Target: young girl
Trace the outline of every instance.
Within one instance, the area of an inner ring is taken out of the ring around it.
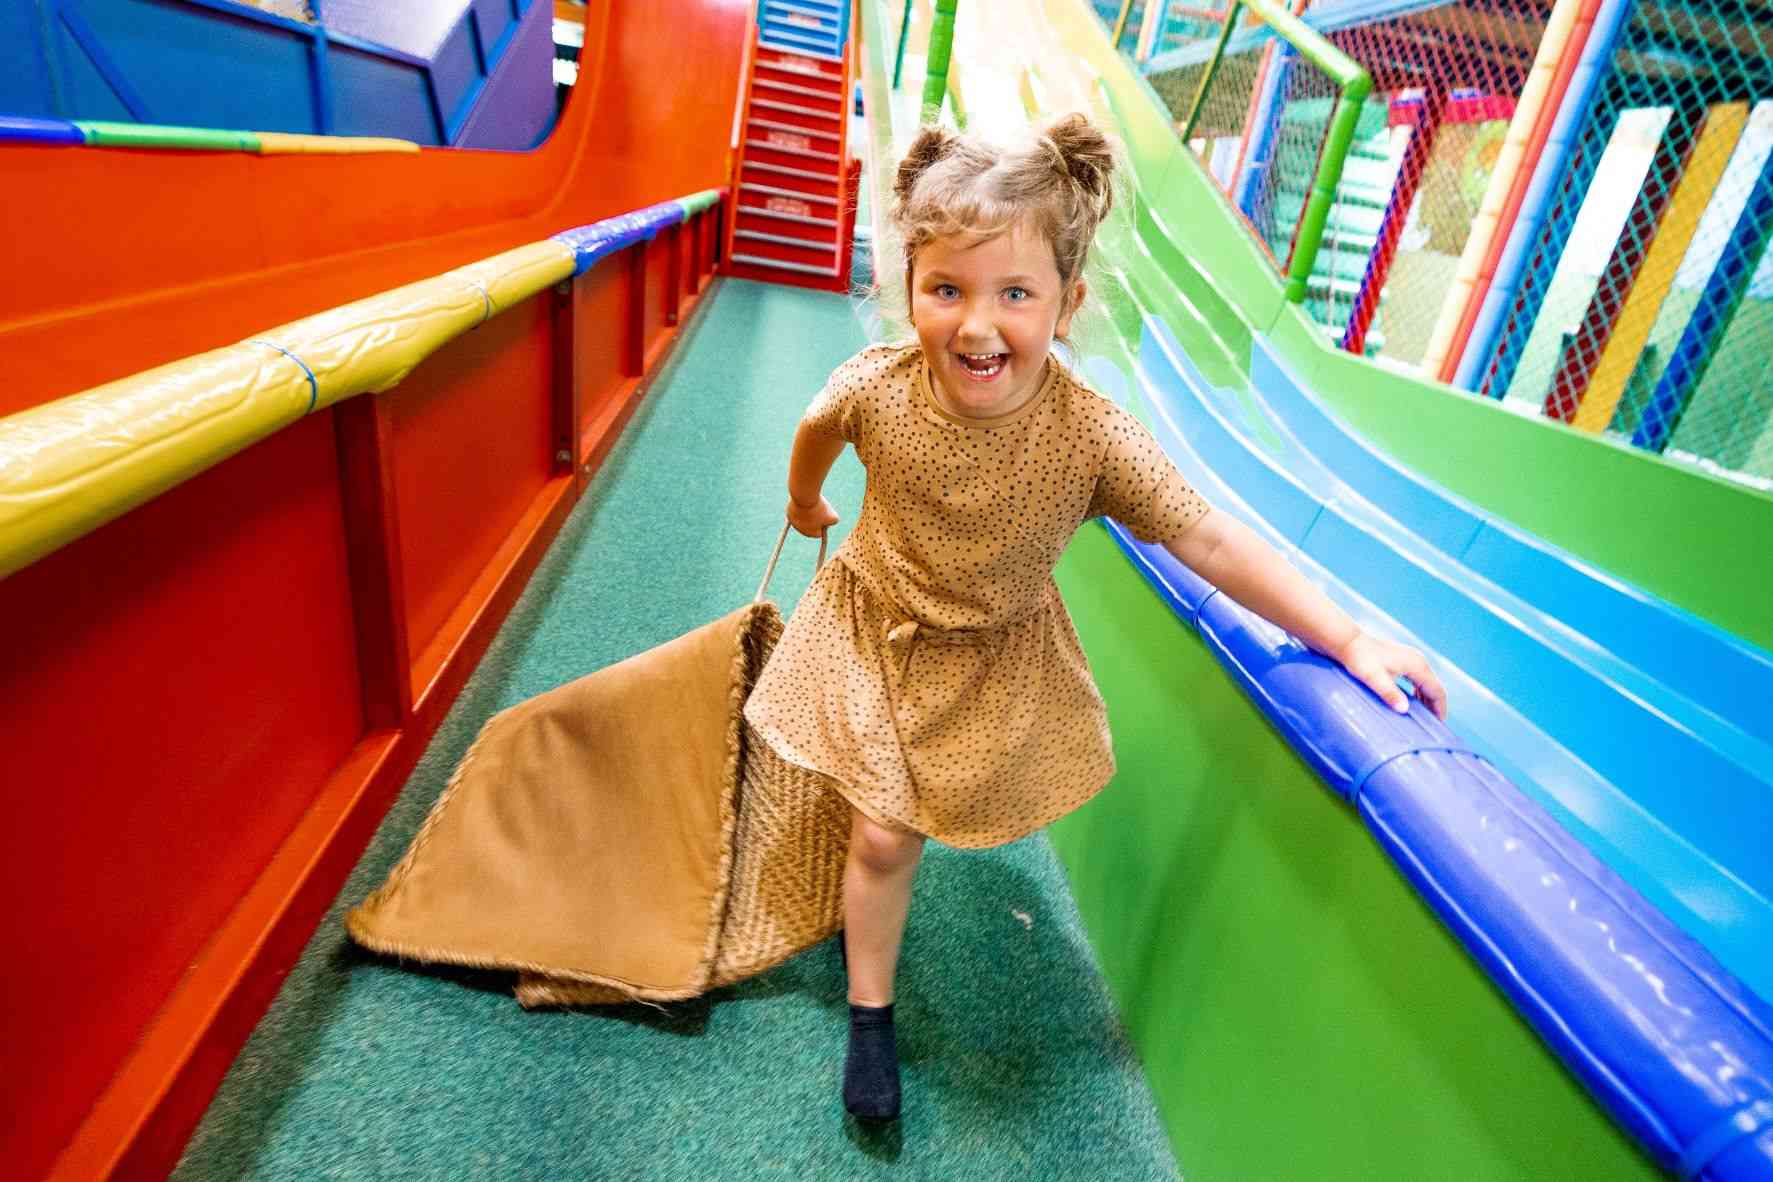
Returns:
[[[1030,147],[1009,151],[935,128],[923,129],[897,171],[893,217],[903,237],[912,344],[869,347],[839,367],[798,426],[789,467],[787,519],[801,534],[818,535],[840,519],[820,490],[844,444],[853,445],[868,474],[861,513],[853,532],[814,578],[751,695],[745,716],[783,758],[826,775],[853,808],[843,896],[851,1026],[842,1097],[848,1110],[865,1119],[896,1119],[901,1103],[892,1012],[895,971],[916,868],[926,837],[960,848],[987,848],[1023,838],[1088,801],[1114,773],[1105,710],[1051,573],[1073,533],[1088,518],[1109,514],[1144,542],[1159,543],[1210,582],[1344,666],[1398,711],[1408,708],[1395,676],[1409,676],[1426,705],[1444,717],[1444,691],[1419,652],[1365,634],[1249,528],[1204,504],[1136,418],[1090,390],[1049,351],[1055,337],[1064,339],[1086,291],[1082,275],[1090,241],[1111,204],[1112,148],[1081,114],[1051,124]]]

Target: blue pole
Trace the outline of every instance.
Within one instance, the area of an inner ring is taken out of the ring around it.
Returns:
[[[1632,440],[1634,446],[1662,452],[1705,373],[1773,235],[1773,152],[1768,153],[1755,185],[1705,289],[1651,397]]]
[[[1237,207],[1254,222],[1254,201],[1261,190],[1261,181],[1271,162],[1269,158],[1282,116],[1287,79],[1298,57],[1289,44],[1277,39],[1274,43],[1274,55],[1270,68],[1265,76],[1256,108],[1252,140],[1242,173],[1235,180],[1234,200]]]

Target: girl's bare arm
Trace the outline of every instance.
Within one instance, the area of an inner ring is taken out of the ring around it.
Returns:
[[[1398,711],[1407,709],[1407,700],[1395,683],[1396,676],[1408,677],[1417,689],[1417,694],[1439,718],[1446,717],[1446,691],[1420,651],[1365,634],[1354,621],[1243,522],[1214,509],[1179,538],[1166,543],[1164,547],[1180,561],[1245,606],[1299,638],[1316,651],[1340,662],[1350,673]]]
[[[840,518],[822,495],[823,484],[831,468],[846,445],[844,439],[819,432],[803,421],[797,428],[789,465],[787,518],[796,530],[807,536],[817,536]]]

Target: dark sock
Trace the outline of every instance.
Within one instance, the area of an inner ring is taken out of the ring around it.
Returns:
[[[875,1120],[893,1120],[899,1117],[901,1096],[892,1005],[870,1007],[851,1004],[849,1046],[845,1066],[843,1096],[846,1109],[859,1118]]]

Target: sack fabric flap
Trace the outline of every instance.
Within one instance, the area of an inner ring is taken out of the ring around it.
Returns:
[[[385,886],[346,916],[351,937],[374,950],[427,961],[521,970],[525,976],[592,986],[563,1001],[678,1000],[705,992],[712,980],[729,890],[741,763],[743,701],[781,624],[772,603],[747,606],[670,642],[508,709],[489,720]]]

